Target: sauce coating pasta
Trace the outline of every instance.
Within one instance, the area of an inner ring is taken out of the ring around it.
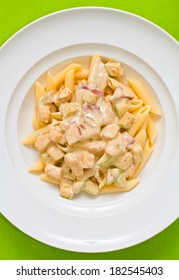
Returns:
[[[81,65],[73,63],[66,67],[54,76],[49,71],[47,74],[47,84],[45,88],[37,81],[35,85],[36,91],[36,101],[35,112],[33,118],[33,124],[35,131],[24,139],[23,144],[28,145],[32,145],[39,153],[40,159],[29,168],[29,172],[36,173],[43,173],[40,179],[60,186],[60,196],[71,199],[80,192],[84,191],[90,194],[95,195],[106,193],[129,191],[137,184],[139,180],[134,178],[149,157],[148,147],[153,151],[153,143],[151,145],[150,140],[154,141],[156,134],[155,125],[150,115],[150,103],[154,107],[152,99],[148,105],[145,97],[142,101],[142,93],[135,92],[132,88],[123,83],[122,78],[125,72],[123,65],[117,61],[108,61],[104,63],[99,55],[93,55],[89,69],[83,69]],[[155,132],[155,137],[152,136],[151,126]],[[130,79],[129,86],[132,83]],[[147,156],[144,155],[147,150]]]

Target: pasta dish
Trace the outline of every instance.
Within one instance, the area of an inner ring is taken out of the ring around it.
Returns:
[[[37,81],[35,85],[35,92],[36,102],[33,120],[34,131],[23,140],[23,144],[30,146],[36,149],[39,154],[39,160],[30,167],[29,171],[33,173],[41,173],[41,179],[59,186],[61,196],[67,198],[71,199],[77,194],[83,191],[93,195],[128,191],[135,187],[139,181],[137,177],[152,153],[157,132],[153,118],[153,114],[161,115],[161,112],[144,87],[140,82],[133,79],[128,79],[124,82],[123,77],[125,70],[121,62],[108,60],[106,63],[99,55],[94,55],[91,60],[89,69],[83,69],[81,65],[73,63],[67,66],[54,76],[49,72],[47,72],[47,83],[44,85]]]

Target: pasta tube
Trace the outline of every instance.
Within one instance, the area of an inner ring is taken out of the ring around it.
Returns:
[[[64,82],[65,78],[65,76],[70,70],[74,69],[75,72],[80,71],[82,68],[82,66],[78,64],[71,64],[69,65],[59,72],[54,78],[55,78],[55,82],[56,86],[57,86],[63,82]]]
[[[147,141],[143,149],[143,159],[139,164],[136,169],[134,173],[133,178],[136,178],[143,168],[151,155],[154,149],[154,145],[149,141],[151,140],[147,140]]]
[[[161,112],[157,105],[148,93],[147,91],[140,82],[137,81],[132,79],[127,79],[128,82],[131,87],[138,97],[138,98],[143,100],[144,104],[145,105],[149,104],[150,106],[150,111],[155,114],[160,115],[161,115]]]
[[[127,182],[127,186],[125,187],[117,187],[113,185],[107,186],[107,185],[102,188],[99,190],[99,194],[105,194],[109,193],[124,192],[129,191],[133,188],[138,184],[139,180],[137,177],[136,179],[132,179]]]
[[[154,122],[151,116],[149,116],[149,119],[147,125],[147,133],[151,143],[155,143],[154,142],[157,136],[157,130]]]
[[[56,88],[56,83],[55,79],[50,72],[47,72],[47,80],[46,91],[55,90]]]
[[[36,104],[37,104],[40,98],[40,97],[44,95],[45,91],[44,87],[37,81],[36,80],[35,86],[35,90]]]
[[[135,137],[136,140],[140,143],[141,147],[143,147],[147,138],[147,134],[145,129],[143,129],[139,131]]]
[[[37,130],[41,127],[38,119],[36,110],[35,109],[32,122],[33,126],[34,129]]]
[[[47,175],[45,173],[41,175],[40,179],[49,183],[56,184],[54,185],[59,185],[60,183],[60,181]]]
[[[45,127],[39,129],[33,132],[29,135],[23,139],[22,143],[25,145],[33,145],[35,142],[38,136],[44,134],[48,133],[50,130],[54,125],[58,125],[59,123],[59,121],[57,121],[45,126]]]
[[[73,69],[68,72],[67,73],[65,76],[65,87],[69,88],[73,94],[74,92],[74,69]]]
[[[143,104],[143,101],[138,99],[133,99],[132,101],[131,99],[131,104],[129,110],[131,112],[141,109]]]
[[[28,170],[29,172],[37,174],[42,172],[44,170],[45,166],[45,165],[40,158],[39,160],[34,163]]]
[[[128,132],[131,136],[135,136],[138,131],[146,119],[148,115],[150,110],[150,106],[148,105],[147,105],[143,107],[135,114],[136,120],[131,128]]]
[[[75,79],[80,80],[84,79],[88,79],[89,73],[89,69],[82,69],[82,70],[75,73]]]
[[[138,99],[135,93],[127,86],[126,86],[118,81],[112,78],[109,78],[108,81],[108,86],[112,88],[114,90],[115,90],[119,87],[121,88],[130,94],[136,99]]]

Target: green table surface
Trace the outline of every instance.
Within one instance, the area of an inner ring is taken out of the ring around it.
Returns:
[[[24,26],[44,15],[64,9],[83,6],[101,6],[115,8],[131,12],[150,20],[164,29],[179,41],[179,0],[98,0],[94,1],[84,0],[70,0],[66,1],[56,0],[10,0],[4,1],[0,0],[0,45],[2,45],[7,39]],[[179,259],[179,219],[163,231],[149,240],[137,245],[126,249],[105,253],[77,253],[54,248],[37,241],[23,233],[9,222],[0,213],[0,259],[57,259],[61,260],[66,259],[137,259],[172,259],[170,260]]]

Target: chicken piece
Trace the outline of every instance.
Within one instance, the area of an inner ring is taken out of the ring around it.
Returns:
[[[58,94],[56,97],[54,102],[57,107],[59,107],[62,103],[66,103],[67,102],[71,99],[72,95],[71,90],[68,88],[63,88]]]
[[[66,154],[64,158],[65,162],[75,176],[80,176],[84,174],[83,165],[81,160],[77,155],[75,152],[74,153],[70,153]]]
[[[74,194],[77,194],[81,192],[85,186],[86,182],[84,181],[79,181],[74,183],[73,184],[72,189]]]
[[[102,171],[97,165],[95,168],[95,170],[94,175],[93,175],[95,179],[96,179],[99,184],[103,181],[105,176]]]
[[[97,195],[99,192],[99,188],[97,183],[90,181],[89,180],[86,184],[85,188],[83,189],[88,193],[93,195]]]
[[[81,134],[82,134],[80,129],[77,124],[71,124],[71,126],[66,130],[65,134],[66,140],[69,146],[71,146],[71,145],[76,143],[77,142],[81,139]]]
[[[57,162],[64,157],[64,152],[60,150],[61,149],[57,146],[55,145],[51,147],[47,150],[47,152],[52,159],[56,162]]]
[[[107,172],[106,184],[109,185],[110,185],[116,181],[120,173],[120,170],[117,168],[111,168],[113,169],[109,169]]]
[[[40,103],[38,103],[37,114],[38,112],[38,118],[40,122],[49,123],[50,119],[50,107],[46,105],[44,105]]]
[[[143,155],[143,151],[139,143],[137,141],[132,145],[130,146],[130,150],[132,154],[133,158],[133,162],[136,164],[142,161]]]
[[[104,64],[105,63],[102,63],[100,58],[97,58],[94,64],[90,74],[88,80],[89,85],[95,88],[104,92],[105,88],[106,88],[109,76]]]
[[[118,137],[108,142],[108,143],[105,150],[108,155],[113,156],[117,156],[121,155],[125,153],[126,149],[125,143],[122,137],[120,136],[118,136]]]
[[[115,165],[120,169],[123,170],[127,170],[131,165],[133,161],[133,157],[131,153],[132,152],[128,152],[118,158],[116,162],[115,161]]]
[[[88,169],[84,170],[84,174],[80,176],[76,176],[76,179],[79,181],[85,181],[93,176],[95,171],[94,172],[94,168],[90,168],[92,169]]]
[[[109,62],[105,64],[105,66],[109,75],[113,77],[120,77],[124,75],[124,69],[121,64],[120,62]]]
[[[121,187],[119,188],[126,187],[127,183],[126,177],[125,173],[121,173],[117,178],[117,180],[115,180],[114,185],[117,187]]]
[[[89,90],[84,89],[82,94],[82,98],[84,102],[91,104],[95,104],[96,102],[98,97],[96,96],[98,95],[96,95]]]
[[[61,112],[63,116],[63,119],[75,114],[77,112],[81,110],[81,106],[80,108],[79,104],[75,103],[64,103],[60,105],[59,109]]]
[[[93,168],[94,166],[94,155],[92,154],[87,152],[83,152],[83,157],[82,162],[84,170],[85,169]]]
[[[59,127],[60,125],[60,129],[64,132],[70,127],[70,123],[69,123],[65,121],[61,121]]]
[[[50,91],[46,93],[41,97],[40,102],[45,105],[49,104],[54,103],[55,99],[58,94],[58,92],[53,90]]]
[[[49,155],[46,151],[44,154],[43,152],[40,156],[40,158],[44,164],[50,163],[55,164],[55,160],[49,156]]]
[[[117,87],[112,96],[110,100],[112,104],[116,104],[119,100],[124,99],[128,102],[133,99],[133,95],[129,92],[126,92],[123,88],[119,87]]]
[[[80,147],[89,151],[95,154],[99,154],[98,155],[104,152],[105,150],[105,148],[107,144],[105,141],[94,141],[90,142],[80,143],[79,146]]]
[[[60,186],[60,195],[65,198],[70,199],[74,198],[73,197],[73,185],[67,181],[66,183],[65,181],[61,183]]]
[[[113,121],[113,120],[115,117],[115,115],[113,111],[110,103],[106,103],[102,98],[99,98],[96,104],[98,108],[99,114],[97,117],[98,117],[98,123],[102,126],[106,125]]]
[[[103,137],[104,136],[106,138],[110,139],[114,139],[117,135],[119,131],[119,126],[116,124],[110,124],[106,126],[102,129],[101,133]]]
[[[49,176],[58,180],[61,180],[62,176],[62,168],[56,166],[50,163],[47,163],[46,167],[45,168],[45,174],[47,174]]]
[[[136,169],[137,165],[138,164],[132,164],[128,169],[128,171],[127,169],[125,173],[126,175],[126,179],[131,179],[131,178],[133,175]]]
[[[55,143],[59,143],[60,139],[62,136],[62,132],[59,126],[55,126],[57,127],[52,127],[49,133],[49,137],[51,140],[52,141]]]
[[[128,132],[123,132],[121,135],[124,141],[127,148],[130,149],[130,146],[132,148],[134,143],[136,143],[135,137],[134,139],[130,134],[126,133]]]
[[[46,150],[47,150],[47,149],[52,142],[51,141],[48,136],[48,134],[44,134],[46,135],[41,135],[37,137],[35,144],[35,146],[36,150],[42,152]]]
[[[86,89],[80,89],[82,88],[78,89],[77,89],[75,93],[75,101],[81,106],[83,103],[83,94],[85,90]]]
[[[79,132],[80,136],[80,140],[83,141],[89,139],[98,139],[100,135],[100,128],[97,126],[94,127],[89,124],[85,123],[86,122],[81,121],[81,124],[78,125]]]
[[[121,128],[125,130],[129,130],[132,126],[136,119],[134,115],[128,112],[126,112],[121,118],[119,122],[120,129]]]

